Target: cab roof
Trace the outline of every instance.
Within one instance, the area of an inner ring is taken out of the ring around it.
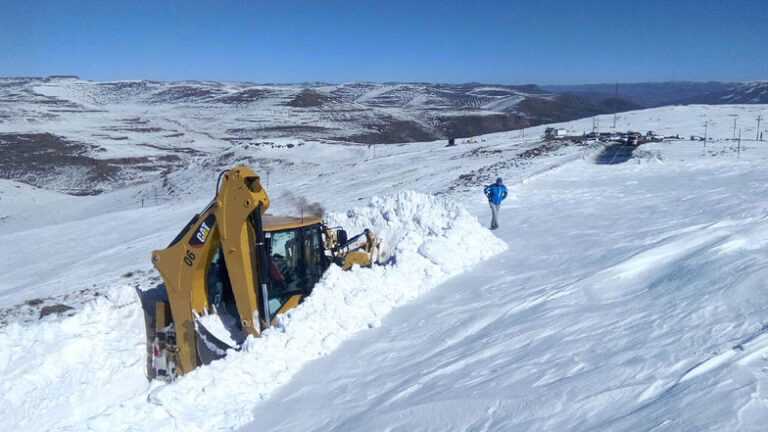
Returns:
[[[264,214],[262,219],[263,223],[264,231],[278,231],[310,226],[322,223],[321,217],[312,215],[301,217]]]

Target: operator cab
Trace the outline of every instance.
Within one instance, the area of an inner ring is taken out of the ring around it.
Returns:
[[[312,290],[330,264],[330,260],[325,254],[322,232],[322,223],[320,218],[314,217],[301,218],[263,215],[265,237],[269,259],[269,278],[267,302],[270,317],[274,317],[298,305]]]
[[[275,317],[297,306],[312,290],[332,261],[326,255],[323,241],[322,222],[318,217],[303,218],[262,215],[268,267],[259,277],[264,277],[267,283],[267,298],[264,303],[268,313],[263,315],[268,316],[271,324]],[[227,268],[220,249],[216,249],[208,266],[206,280],[209,305],[213,306],[219,314],[238,317]],[[240,327],[237,318],[232,325]]]

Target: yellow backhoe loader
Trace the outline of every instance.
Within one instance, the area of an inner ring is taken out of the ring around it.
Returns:
[[[152,252],[152,262],[164,281],[154,289],[139,292],[145,318],[147,342],[147,377],[170,381],[202,365],[224,356],[229,349],[237,350],[249,335],[256,336],[275,323],[276,317],[297,306],[308,296],[327,268],[334,263],[347,270],[355,265],[370,266],[377,261],[378,241],[373,233],[368,229],[350,239],[342,228],[328,226],[318,217],[273,216],[265,214],[271,202],[257,175],[249,167],[239,166],[221,173],[217,182],[217,193],[209,205],[192,219],[166,248]]]

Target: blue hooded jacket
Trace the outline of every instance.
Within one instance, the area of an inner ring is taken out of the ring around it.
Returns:
[[[507,196],[507,190],[506,186],[502,182],[500,178],[493,184],[489,185],[484,188],[484,193],[490,202],[498,206]]]

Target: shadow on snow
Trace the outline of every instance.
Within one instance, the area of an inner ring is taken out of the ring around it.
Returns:
[[[638,147],[635,146],[621,143],[617,143],[605,147],[595,158],[595,164],[618,164],[626,162],[632,158],[634,150]]]

